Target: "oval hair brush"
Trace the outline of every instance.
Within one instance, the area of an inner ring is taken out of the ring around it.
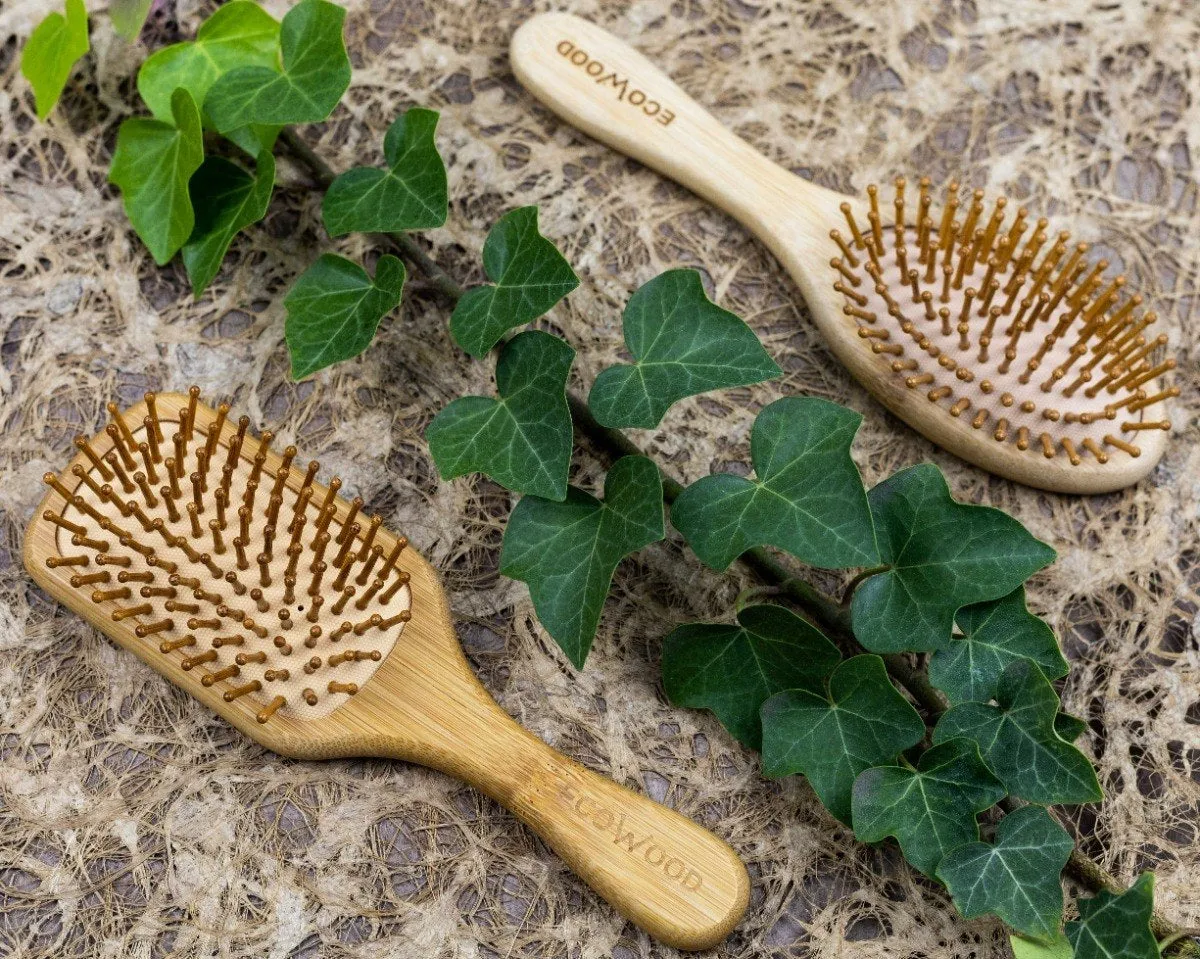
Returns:
[[[511,63],[519,81],[554,111],[597,139],[671,177],[734,216],[769,247],[799,285],[814,321],[839,359],[883,404],[938,445],[985,469],[1033,486],[1064,492],[1094,493],[1119,489],[1145,476],[1163,455],[1169,427],[1163,403],[1179,391],[1158,382],[1176,363],[1161,356],[1167,337],[1154,334],[1155,313],[1141,310],[1142,298],[1125,290],[1125,278],[1106,279],[1106,261],[1089,262],[1087,248],[1000,198],[987,207],[981,190],[962,198],[953,182],[939,210],[925,178],[914,184],[898,179],[891,199],[869,185],[866,202],[823,189],[775,165],[722,126],[640,54],[602,29],[570,14],[537,15],[518,28],[511,45]]]
[[[708,948],[723,939],[745,912],[749,888],[746,870],[729,845],[693,822],[565,758],[516,724],[479,684],[460,650],[437,574],[405,541],[362,512],[363,500],[344,501],[336,477],[325,487],[315,481],[318,462],[298,463],[296,447],[274,452],[269,431],[256,438],[248,432],[248,417],[230,423],[226,404],[212,411],[191,394],[152,395],[123,413],[110,402],[111,423],[93,439],[76,437],[78,453],[65,471],[44,477],[51,488],[26,531],[24,565],[46,591],[265,747],[292,758],[388,757],[421,763],[463,779],[510,809],[623,915],[667,944],[686,949]]]

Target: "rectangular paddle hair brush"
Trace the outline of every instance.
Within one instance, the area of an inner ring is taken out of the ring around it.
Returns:
[[[688,819],[571,761],[513,722],[478,682],[460,649],[437,573],[405,540],[362,512],[363,502],[339,497],[340,480],[320,485],[316,460],[300,466],[295,447],[273,451],[270,432],[251,436],[248,417],[230,423],[227,405],[208,409],[194,386],[188,394],[146,394],[145,401],[123,412],[110,402],[111,423],[94,438],[76,437],[77,455],[61,474],[45,474],[49,489],[26,533],[23,559],[31,575],[47,592],[266,748],[295,758],[386,757],[421,763],[464,780],[510,809],[623,915],[668,945],[690,950],[713,946],[726,936],[747,909],[749,883],[745,868],[729,845]]]

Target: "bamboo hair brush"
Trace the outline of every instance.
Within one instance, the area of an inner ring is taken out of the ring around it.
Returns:
[[[1031,223],[1026,209],[1011,212],[1004,197],[987,207],[981,190],[960,199],[958,184],[950,183],[945,204],[936,210],[927,179],[912,186],[898,179],[890,203],[869,185],[866,203],[813,185],[767,160],[715,120],[640,54],[602,29],[572,15],[553,13],[532,17],[513,35],[511,62],[519,81],[557,113],[599,140],[671,177],[737,218],[772,250],[801,289],[815,322],[838,358],[883,404],[928,438],[976,465],[1032,486],[1063,492],[1094,493],[1119,489],[1144,477],[1163,455],[1169,427],[1163,403],[1179,391],[1158,382],[1176,363],[1161,356],[1167,337],[1153,335],[1154,313],[1141,311],[1141,296],[1126,294],[1124,277],[1105,279],[1106,262],[1089,263],[1086,244],[1071,245],[1069,233],[1051,234],[1046,219]]]
[[[152,395],[123,413],[110,402],[111,423],[93,439],[76,438],[78,453],[65,471],[44,477],[51,488],[25,534],[24,563],[38,585],[256,741],[283,755],[307,759],[355,756],[388,757],[421,763],[463,779],[510,809],[623,915],[669,945],[685,949],[707,948],[723,940],[747,909],[749,885],[746,869],[728,845],[696,824],[560,755],[510,719],[478,682],[460,650],[437,574],[406,542],[339,495],[340,480],[315,483],[318,463],[296,463],[296,448],[273,452],[270,432],[252,437],[246,416],[231,424],[226,404],[209,410],[193,386],[189,395]]]

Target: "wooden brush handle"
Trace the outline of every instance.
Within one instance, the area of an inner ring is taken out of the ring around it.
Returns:
[[[639,52],[595,24],[570,14],[548,13],[532,17],[515,32],[510,49],[511,66],[521,83],[555,112],[600,141],[679,182],[760,233],[778,231],[782,218],[808,236],[792,236],[792,243],[810,240],[826,244],[829,228],[841,221],[837,205],[847,198],[802,180],[765,158],[722,125]]]
[[[715,835],[681,815],[570,760],[518,725],[473,679],[465,676],[417,704],[414,696],[398,698],[392,716],[411,708],[413,719],[402,724],[417,731],[417,738],[383,739],[376,753],[422,763],[466,781],[505,806],[542,838],[585,881],[625,917],[666,944],[682,949],[708,949],[723,940],[746,912],[750,884],[746,870],[733,849]]]

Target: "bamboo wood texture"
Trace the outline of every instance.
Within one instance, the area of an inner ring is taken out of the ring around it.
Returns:
[[[739,220],[776,255],[799,287],[817,326],[838,358],[885,406],[931,440],[976,465],[1031,486],[1064,492],[1095,493],[1122,488],[1145,476],[1161,458],[1167,439],[1166,431],[1139,432],[1140,455],[1113,454],[1105,464],[1092,459],[1075,465],[1063,455],[1048,459],[1035,450],[992,440],[990,431],[971,428],[968,417],[955,418],[908,387],[883,356],[872,352],[842,311],[846,301],[833,289],[829,258],[837,253],[829,237],[831,228],[846,228],[840,205],[849,199],[860,223],[866,220],[861,202],[810,183],[774,164],[724,127],[641,54],[596,25],[570,14],[548,13],[529,18],[515,33],[509,53],[518,80],[552,110],[596,139],[679,182]],[[1161,418],[1161,404],[1146,411],[1147,419]]]
[[[295,710],[282,709],[265,722],[256,719],[263,700],[247,694],[228,703],[222,694],[228,684],[203,685],[197,670],[183,671],[178,658],[160,653],[156,637],[138,638],[134,620],[113,621],[106,607],[89,600],[88,591],[71,586],[71,575],[87,569],[70,566],[47,567],[46,560],[72,551],[69,535],[42,517],[45,510],[62,514],[68,503],[53,488],[40,505],[24,541],[24,563],[36,582],[50,594],[262,745],[282,755],[303,759],[370,756],[392,758],[426,765],[465,781],[507,807],[621,914],[666,944],[682,949],[704,949],[719,943],[740,920],[748,903],[749,875],[731,847],[698,824],[564,757],[522,728],[500,708],[475,677],[457,642],[446,600],[435,570],[412,548],[403,551],[403,566],[410,576],[411,619],[362,688],[326,715],[308,720]],[[178,394],[159,394],[156,409],[165,426],[182,420],[189,397]],[[72,492],[84,482],[71,474],[71,466],[92,467],[82,450],[58,478]],[[196,409],[197,423],[205,433],[217,414],[201,404]],[[102,457],[116,442],[102,431],[90,443]],[[345,520],[351,504],[336,496],[335,525]],[[140,423],[148,408],[142,403],[125,412],[126,420]],[[264,472],[274,477],[281,457],[269,450]],[[397,539],[381,526],[376,537],[390,550]],[[328,488],[314,483],[313,502],[323,501]],[[220,443],[226,448],[234,428],[226,422]],[[293,471],[286,483],[295,492],[301,483]]]

